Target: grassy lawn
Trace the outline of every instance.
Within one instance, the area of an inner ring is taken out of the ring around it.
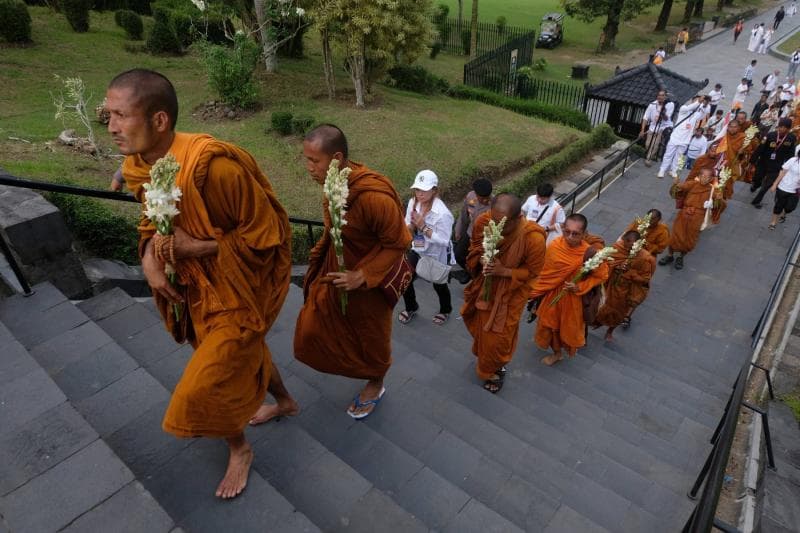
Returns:
[[[800,47],[800,32],[797,32],[779,46],[778,45],[778,50],[787,54],[791,54]]]
[[[55,15],[45,8],[32,7],[34,45],[25,48],[7,47],[0,49],[0,152],[0,165],[15,175],[37,179],[68,178],[87,185],[105,187],[120,160],[112,158],[96,160],[72,152],[52,142],[63,127],[55,120],[51,94],[60,88],[53,75],[82,77],[93,96],[93,105],[101,100],[109,80],[117,73],[131,67],[154,68],[166,74],[177,87],[181,109],[178,128],[184,131],[202,131],[238,144],[252,152],[272,180],[282,202],[293,215],[320,217],[320,189],[308,178],[301,159],[301,141],[294,137],[283,138],[266,131],[271,111],[288,110],[313,116],[316,120],[337,123],[348,133],[354,159],[361,160],[391,176],[404,194],[417,171],[428,166],[439,173],[445,191],[449,184],[460,183],[480,169],[516,168],[585,134],[569,128],[530,118],[474,102],[423,96],[375,85],[368,110],[355,111],[350,80],[344,71],[338,73],[339,98],[333,102],[326,99],[319,51],[315,32],[308,32],[306,57],[299,60],[281,60],[278,74],[269,75],[259,70],[262,109],[245,119],[205,122],[192,112],[213,97],[206,85],[205,74],[196,56],[162,57],[126,52],[123,31],[113,24],[113,13],[91,13],[91,31],[85,34],[72,33],[62,15]],[[106,131],[98,124],[96,133],[104,147],[114,147]],[[460,68],[452,61],[452,73]]]

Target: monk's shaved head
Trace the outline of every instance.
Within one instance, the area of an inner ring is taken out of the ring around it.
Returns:
[[[492,201],[491,208],[497,212],[501,212],[509,218],[516,218],[520,216],[522,204],[520,198],[513,194],[509,193],[499,193]]]
[[[647,213],[651,215],[651,223],[660,221],[662,218],[662,213],[657,209],[652,209]]]
[[[138,107],[140,107],[147,118],[151,117],[156,113],[163,111],[167,114],[170,122],[170,128],[174,131],[178,116],[178,99],[173,85],[166,77],[155,71],[144,69],[132,69],[117,75],[109,85],[108,89],[128,89],[132,91]]]
[[[627,242],[634,242],[640,239],[641,237],[640,233],[639,232],[634,230],[630,230],[625,233],[622,237],[623,240]]]
[[[346,161],[349,157],[347,140],[344,134],[340,128],[332,124],[321,124],[308,132],[304,138],[304,141],[313,144],[317,144],[322,151],[329,156],[333,156],[337,153],[341,153]]]
[[[579,213],[574,213],[566,217],[566,221],[573,221],[581,224],[582,231],[586,231],[588,228],[588,219],[583,215]]]

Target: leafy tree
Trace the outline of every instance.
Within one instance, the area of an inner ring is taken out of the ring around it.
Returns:
[[[605,15],[607,17],[600,36],[597,51],[602,53],[616,48],[615,42],[621,20],[630,20],[642,13],[650,6],[657,2],[657,0],[561,0],[568,15],[588,23],[592,22],[597,18]]]

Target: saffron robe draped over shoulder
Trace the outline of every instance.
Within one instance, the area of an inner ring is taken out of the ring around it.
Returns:
[[[362,288],[348,291],[346,314],[342,314],[340,306],[340,293],[326,278],[327,273],[338,271],[336,257],[329,231],[331,222],[326,203],[323,199],[325,230],[323,236],[311,252],[308,271],[304,281],[305,301],[297,319],[294,341],[294,358],[319,371],[360,379],[381,379],[391,366],[391,337],[393,309],[388,305],[379,284],[408,249],[411,237],[405,223],[401,200],[390,180],[358,163],[350,162],[349,191],[347,205],[346,224],[343,228],[344,262],[347,270],[364,272],[366,283]]]
[[[513,271],[511,277],[493,276],[489,301],[484,301],[482,297],[485,279],[480,261],[483,251],[482,243],[484,228],[491,219],[491,211],[486,211],[475,220],[466,266],[475,276],[465,289],[461,312],[464,323],[473,338],[472,352],[477,358],[476,372],[480,380],[487,380],[512,359],[518,340],[520,318],[535,280],[545,261],[546,231],[534,222],[522,219],[513,234],[504,237],[499,246],[498,261]]]
[[[240,434],[264,399],[272,368],[271,355],[263,339],[279,312],[287,293],[291,270],[290,229],[286,213],[278,201],[269,182],[250,154],[233,145],[216,140],[209,136],[177,133],[169,150],[181,166],[175,183],[183,192],[174,224],[196,239],[217,241],[218,253],[214,256],[180,259],[175,265],[181,285],[185,286],[185,309],[191,320],[188,336],[195,350],[176,387],[163,421],[163,429],[178,436],[232,437]],[[137,155],[125,158],[123,172],[128,187],[140,201],[144,200],[143,184],[149,182],[150,166]],[[175,321],[171,305],[158,294],[153,297],[170,331]],[[156,229],[146,217],[140,223],[140,254]]]
[[[664,251],[669,246],[670,238],[670,234],[668,226],[662,222],[659,222],[655,228],[649,229],[646,235],[646,242],[644,247],[651,255],[657,255]],[[638,225],[636,221],[634,221],[626,228],[625,233],[629,231],[638,231]]]
[[[600,307],[596,319],[596,323],[609,327],[617,327],[631,310],[643,302],[649,290],[649,283],[655,270],[656,263],[652,255],[644,249],[640,250],[638,254],[628,262],[629,251],[625,249],[623,243],[619,241],[613,245],[615,249],[610,266],[611,272],[608,279],[604,284],[606,297],[604,304]],[[627,263],[629,268],[623,272],[621,267]]]
[[[679,188],[685,196],[684,205],[674,220],[671,235],[670,247],[672,251],[685,254],[693,250],[697,244],[705,214],[704,204],[710,197],[712,190],[712,184],[703,185],[698,181],[694,180],[679,184]]]
[[[562,236],[551,243],[547,250],[544,266],[537,278],[530,296],[534,298],[542,297],[537,310],[537,327],[534,340],[540,348],[552,348],[559,352],[563,346],[572,355],[585,344],[585,327],[583,313],[582,296],[605,281],[609,275],[608,266],[605,262],[577,283],[578,289],[576,293],[566,292],[555,305],[550,304],[562,290],[566,282],[570,282],[578,273],[584,262],[585,251],[591,246],[583,240],[579,246],[570,247]]]

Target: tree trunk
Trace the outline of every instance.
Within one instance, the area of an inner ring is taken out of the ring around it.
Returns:
[[[704,0],[695,0],[694,17],[703,17]]]
[[[478,0],[472,0],[471,32],[470,45],[470,58],[473,59],[477,56],[477,42],[478,20]]]
[[[265,64],[265,68],[268,73],[274,73],[277,68],[277,55],[278,45],[275,38],[274,31],[272,31],[271,22],[267,19],[265,11],[265,0],[254,0],[254,6],[257,20],[260,30],[262,49]]]
[[[357,46],[355,51],[350,54],[347,60],[351,77],[353,82],[356,95],[356,108],[361,109],[365,108],[365,97],[366,93],[365,76],[365,47],[362,36],[362,42]]]
[[[612,0],[609,6],[609,10],[606,23],[602,30],[600,41],[598,47],[598,52],[603,52],[612,50],[616,48],[615,43],[615,39],[618,32],[621,13],[625,0]]]
[[[668,22],[670,16],[673,3],[673,0],[664,0],[655,28],[655,31],[664,31]]]
[[[457,17],[458,22],[459,36],[462,27],[463,11],[463,0],[458,0],[458,19]]]
[[[722,11],[725,4],[725,0],[718,0],[717,5],[717,11]]]
[[[695,5],[695,0],[687,0],[683,18],[681,22],[684,24],[686,24],[690,22]]]
[[[330,41],[330,37],[327,27],[320,30],[322,46],[322,50],[324,65],[325,80],[329,99],[334,100],[336,91],[335,79]]]

